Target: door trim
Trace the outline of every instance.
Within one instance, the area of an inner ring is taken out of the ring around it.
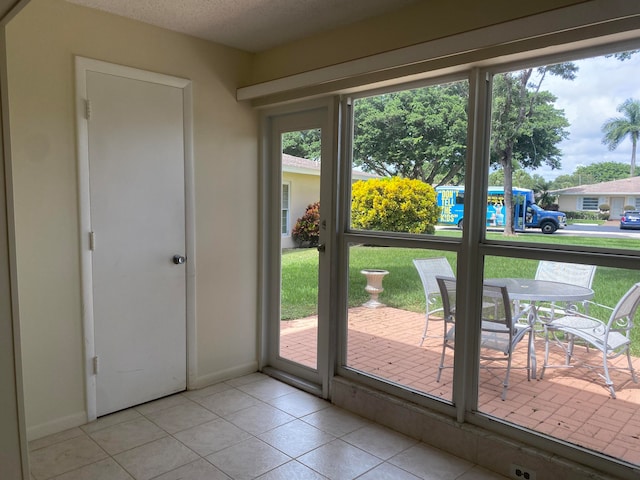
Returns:
[[[260,326],[259,369],[299,388],[326,398],[330,398],[330,380],[333,375],[334,365],[331,349],[331,336],[334,332],[331,323],[335,317],[330,299],[332,267],[335,263],[335,199],[333,194],[337,167],[337,128],[335,123],[336,103],[335,98],[324,98],[311,101],[272,108],[261,114],[260,186],[262,199],[260,214],[260,237],[259,308]],[[275,132],[287,131],[292,130],[314,128],[322,128],[322,146],[323,170],[320,196],[323,206],[320,219],[326,221],[326,227],[322,229],[320,241],[326,245],[325,253],[320,256],[318,285],[319,289],[318,303],[319,313],[318,332],[317,367],[315,371],[280,357],[274,348],[280,339],[272,322],[279,317],[279,306],[280,298],[279,281],[274,281],[275,277],[280,275],[281,231],[273,226],[280,223],[279,208],[273,206],[282,204],[279,194],[281,186],[281,151],[272,139]]]
[[[197,376],[196,327],[195,308],[195,267],[196,263],[195,238],[195,206],[193,136],[192,85],[190,80],[87,58],[75,56],[76,79],[76,107],[79,215],[79,237],[81,272],[82,320],[83,330],[85,373],[85,395],[87,422],[97,419],[97,406],[96,377],[93,373],[93,359],[95,355],[95,344],[93,306],[92,261],[89,235],[91,227],[89,176],[88,122],[86,118],[86,109],[87,87],[86,76],[89,71],[112,75],[179,88],[183,91],[185,199],[185,237],[186,255],[189,260],[186,265],[186,313],[187,389],[195,387]]]

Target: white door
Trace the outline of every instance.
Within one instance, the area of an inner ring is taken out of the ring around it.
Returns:
[[[186,389],[186,273],[181,257],[185,255],[184,127],[182,89],[171,86],[102,73],[87,71],[86,83],[91,112],[87,121],[91,228],[94,234],[92,257],[93,308],[96,368],[96,409],[99,416]]]
[[[610,220],[619,220],[624,212],[624,205],[625,197],[612,197],[610,216]]]

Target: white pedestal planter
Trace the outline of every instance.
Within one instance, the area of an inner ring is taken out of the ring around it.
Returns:
[[[384,304],[378,301],[378,295],[384,291],[384,289],[382,285],[383,279],[389,272],[385,270],[377,269],[365,269],[360,272],[366,277],[367,284],[365,290],[370,296],[369,300],[362,305],[369,308],[376,308],[384,306]]]

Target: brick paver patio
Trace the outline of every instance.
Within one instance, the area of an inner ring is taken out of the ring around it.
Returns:
[[[506,401],[501,401],[503,370],[493,371],[482,368],[480,375],[479,410],[490,415],[635,464],[640,464],[640,385],[633,382],[628,371],[615,372],[611,375],[615,385],[617,398],[613,400],[597,371],[581,367],[575,368],[547,369],[543,378],[528,382],[523,367],[526,361],[526,343],[521,343],[516,352]],[[440,383],[435,381],[442,348],[442,321],[430,321],[429,334],[422,347],[418,346],[424,324],[424,314],[387,307],[375,309],[357,307],[349,310],[347,359],[349,366],[425,393],[450,400],[452,395],[452,368],[444,369]],[[281,356],[315,368],[316,349],[316,317],[281,322]],[[575,348],[577,358],[591,357],[590,364],[599,365],[598,352],[593,349],[587,354],[586,349],[580,346]],[[535,346],[538,362],[538,378],[542,366],[544,351],[544,340],[536,337]],[[558,346],[552,350],[551,363],[562,364],[565,358]],[[640,359],[634,359],[634,367],[640,372]],[[448,355],[446,365],[452,366],[452,356]],[[626,357],[616,361],[626,365]]]

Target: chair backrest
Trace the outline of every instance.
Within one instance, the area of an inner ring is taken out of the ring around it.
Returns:
[[[483,289],[482,312],[483,330],[487,330],[496,329],[500,331],[513,331],[512,313],[508,294],[507,287],[503,286],[490,285],[484,284]],[[485,327],[485,321],[495,325],[493,327]]]
[[[506,286],[484,285],[482,303],[482,323],[481,346],[502,352],[506,354],[510,352],[513,347],[512,343],[515,331],[512,318],[510,301]],[[441,293],[445,322],[455,323],[456,278],[437,276],[436,279]]]
[[[456,290],[456,279],[452,276],[441,276],[439,275],[434,278],[438,287],[438,290],[441,296],[442,300],[444,316],[445,321],[450,322],[455,322]]]
[[[596,266],[591,265],[540,260],[534,279],[552,281],[591,288],[593,280],[595,274]]]
[[[633,328],[634,318],[636,311],[640,305],[640,283],[636,283],[626,292],[618,302],[610,317],[607,328],[611,330],[619,330],[626,331],[626,335],[629,336],[629,332]]]
[[[455,278],[455,275],[448,261],[445,257],[433,257],[435,258],[414,259],[413,261],[414,265],[418,272],[424,289],[425,295],[429,302],[433,301],[434,296],[440,295],[440,289],[436,278],[437,276]]]

